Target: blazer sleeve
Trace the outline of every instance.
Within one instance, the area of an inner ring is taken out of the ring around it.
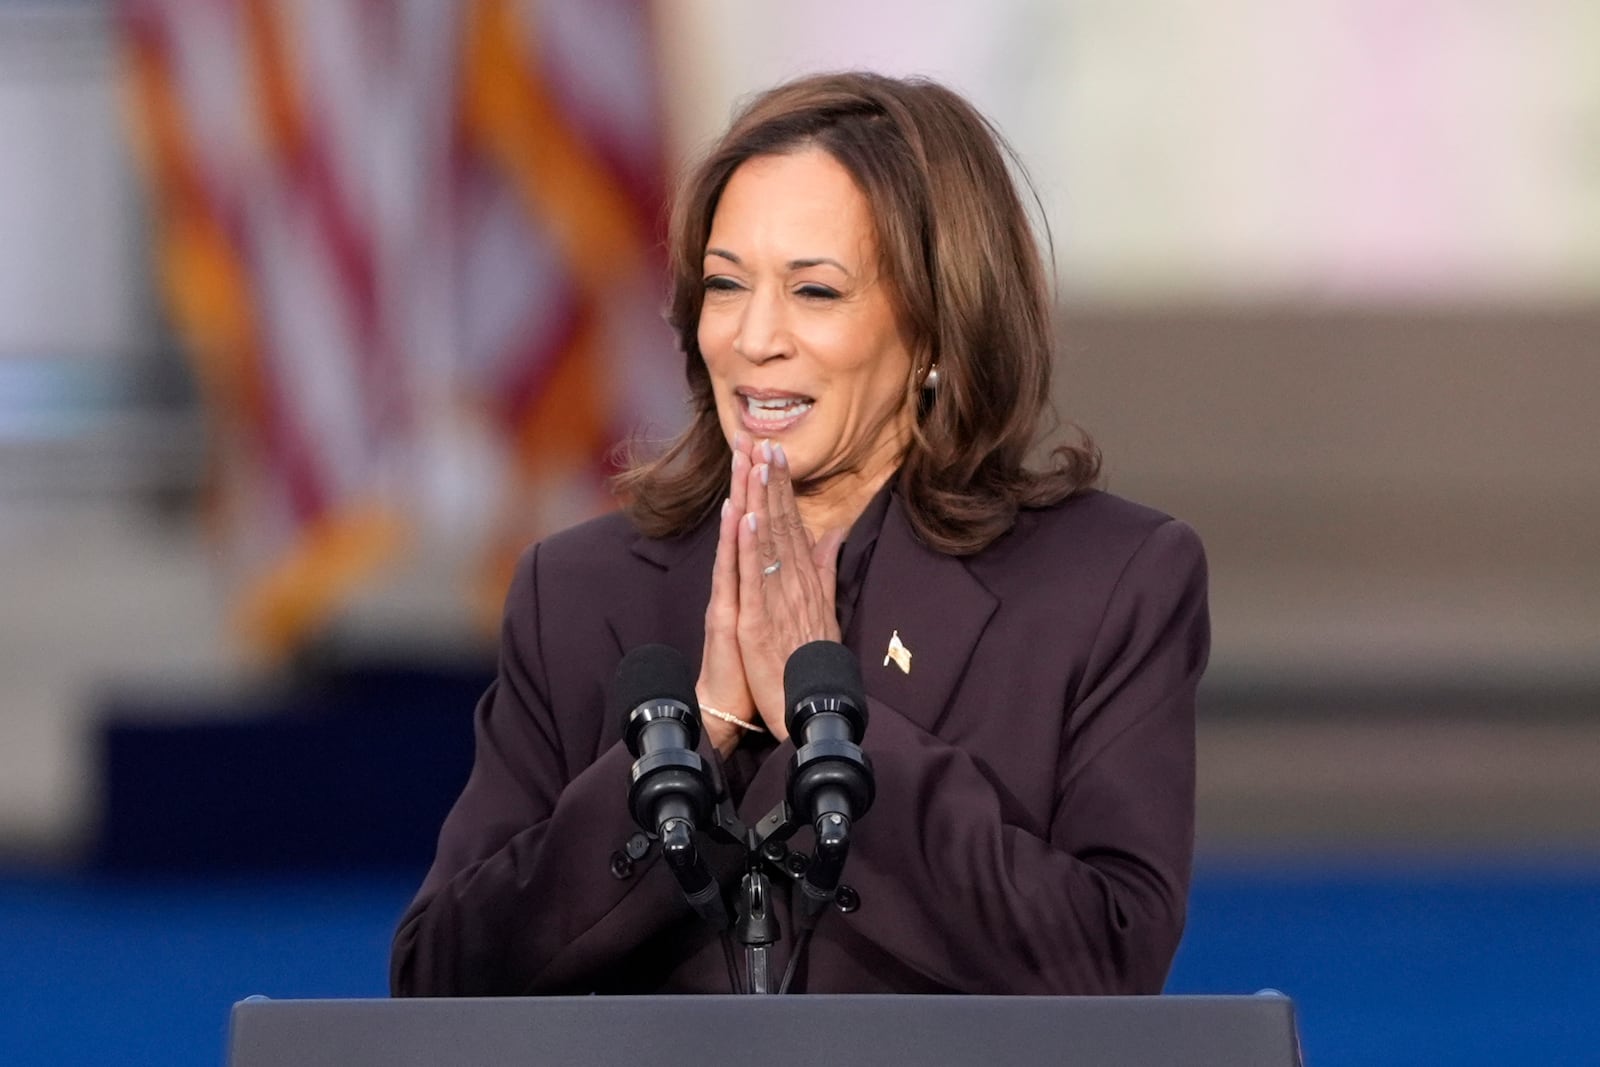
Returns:
[[[1182,931],[1192,862],[1195,789],[1194,728],[1196,690],[1210,649],[1205,562],[1199,540],[1188,526],[1171,519],[1155,529],[1128,561],[1109,599],[1078,687],[1058,714],[1063,722],[1063,747],[1049,825],[1027,826],[970,754],[924,731],[888,705],[873,701],[867,743],[877,777],[879,802],[894,796],[894,825],[868,822],[871,846],[854,849],[845,876],[866,901],[893,901],[892,914],[853,915],[852,929],[940,986],[976,993],[1043,994],[1155,994],[1162,988]]]
[[[583,767],[569,767],[549,700],[538,628],[537,547],[520,560],[507,598],[498,676],[480,702],[475,715],[475,759],[468,782],[442,826],[434,864],[401,922],[392,946],[390,983],[394,995],[493,995],[583,990],[592,977],[687,911],[664,864],[656,863],[657,849],[624,880],[610,874],[611,855],[635,829],[625,805],[631,756],[619,741]]]

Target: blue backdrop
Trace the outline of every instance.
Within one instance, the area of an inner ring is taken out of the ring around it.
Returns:
[[[1392,859],[1359,863],[1204,862],[1195,885],[1189,926],[1168,991],[1246,993],[1270,986],[1297,1000],[1307,1061],[1310,1067],[1599,1063],[1600,864],[1504,858],[1411,868]],[[377,996],[385,992],[388,937],[416,882],[408,876],[160,880],[16,873],[0,879],[0,968],[7,976],[0,1015],[0,1062],[10,1065],[61,1064],[216,1065],[222,1063],[228,1008],[234,1001],[256,992],[277,997]]]

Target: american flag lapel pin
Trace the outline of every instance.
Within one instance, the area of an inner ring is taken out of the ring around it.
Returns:
[[[892,634],[883,663],[886,668],[892,661],[904,673],[909,675],[911,668],[912,652],[901,640],[896,629]]]

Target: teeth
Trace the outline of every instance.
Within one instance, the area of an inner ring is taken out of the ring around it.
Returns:
[[[807,402],[794,398],[782,398],[760,399],[752,397],[747,397],[747,402],[753,407],[771,409],[779,409]]]
[[[752,417],[763,420],[778,421],[801,414],[812,406],[812,401],[795,398],[782,398],[760,399],[752,397],[744,397],[745,404]]]

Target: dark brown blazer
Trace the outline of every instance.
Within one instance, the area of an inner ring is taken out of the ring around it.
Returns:
[[[1158,993],[1183,928],[1193,845],[1195,694],[1209,646],[1205,561],[1199,541],[1188,525],[1107,494],[1086,491],[1050,508],[1022,511],[1013,530],[974,558],[946,557],[917,541],[897,498],[891,500],[851,625],[869,699],[869,725],[863,744],[877,772],[877,802],[856,828],[845,881],[860,892],[859,911],[824,915],[806,957],[803,987],[810,992]],[[613,876],[610,857],[634,830],[626,802],[631,761],[605,691],[623,651],[649,642],[671,643],[698,664],[716,533],[714,520],[675,541],[644,539],[615,514],[553,536],[524,555],[508,595],[499,676],[478,707],[475,768],[441,832],[436,860],[395,938],[390,979],[395,995],[730,991],[721,943],[684,905],[671,873],[652,854],[624,879]],[[782,797],[792,745],[785,741],[760,767],[737,810],[752,825]],[[909,674],[883,659],[892,632],[912,651]],[[736,858],[712,850],[720,874],[732,884]],[[774,962],[781,969],[789,948],[787,910],[778,902],[785,935]]]

